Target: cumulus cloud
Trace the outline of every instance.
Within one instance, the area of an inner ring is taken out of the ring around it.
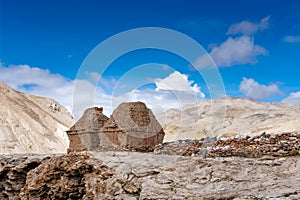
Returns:
[[[155,79],[156,89],[138,90],[133,90],[127,93],[116,96],[107,93],[100,87],[87,80],[70,80],[58,74],[52,74],[49,70],[33,67],[27,65],[9,66],[7,67],[0,64],[0,80],[6,83],[15,89],[35,95],[42,96],[54,99],[71,111],[76,118],[80,117],[82,113],[87,107],[96,106],[100,106],[104,107],[104,113],[107,115],[111,114],[112,110],[120,103],[126,101],[137,101],[137,100],[145,102],[153,111],[157,113],[165,111],[171,108],[178,108],[186,104],[195,103],[206,96],[201,91],[199,86],[192,81],[188,80],[188,76],[178,72],[174,72],[164,79]],[[98,79],[101,76],[94,72],[92,72],[90,78]],[[102,78],[106,83],[105,79]],[[76,91],[74,95],[74,90]]]
[[[296,92],[290,93],[290,95],[282,100],[282,102],[285,102],[295,104],[299,104],[300,106],[300,91]]]
[[[210,54],[210,55],[218,67],[219,66],[231,66],[237,64],[245,64],[249,63],[254,65],[257,61],[256,57],[260,55],[266,55],[268,51],[264,48],[254,43],[254,39],[248,36],[240,36],[242,37],[234,38],[229,38],[223,43],[218,47],[213,48]]]
[[[300,42],[300,36],[287,36],[283,38],[283,42],[284,41],[288,43],[295,43]]]
[[[123,95],[119,96],[113,96],[113,104],[116,105],[123,101],[143,101],[152,109],[154,113],[158,113],[166,111],[172,108],[179,108],[185,105],[195,103],[205,98],[205,94],[201,90],[201,89],[198,85],[193,82],[195,81],[188,80],[188,76],[177,71],[175,71],[166,77],[162,79],[160,78],[154,79],[155,89],[133,90]]]
[[[238,24],[235,24],[229,27],[227,34],[234,35],[240,33],[243,35],[236,37],[230,37],[225,41],[219,45],[214,45],[211,49],[210,53],[202,56],[196,60],[193,64],[197,69],[208,68],[212,66],[212,62],[213,60],[218,67],[227,67],[240,64],[253,64],[257,63],[257,57],[263,55],[267,55],[268,51],[263,47],[259,45],[255,44],[254,36],[250,36],[259,30],[265,30],[268,26],[270,16],[262,19],[260,23],[256,24],[248,21],[244,21]]]
[[[243,21],[239,23],[231,25],[228,30],[226,34],[229,35],[241,34],[246,35],[251,35],[259,31],[265,30],[269,26],[269,22],[270,16],[268,16],[262,19],[261,19],[260,23],[255,23],[248,21]]]
[[[133,90],[121,96],[113,97],[113,105],[117,105],[122,102],[125,101],[141,101],[146,103],[149,108],[156,114],[166,111],[172,108],[180,108],[185,105],[189,104],[193,104],[203,99],[199,98],[195,93],[191,92],[184,91],[162,90],[157,90],[147,89],[145,90]]]
[[[282,93],[278,87],[278,85],[277,84],[273,84],[265,85],[261,84],[254,80],[255,79],[249,78],[249,79],[244,77],[239,87],[240,92],[244,94],[247,98],[258,100],[259,100],[271,97],[277,95],[282,95]]]
[[[218,67],[227,67],[239,64],[249,64],[247,63],[253,64],[257,63],[257,56],[263,55],[267,55],[268,51],[264,48],[260,46],[255,44],[253,38],[248,36],[243,36],[235,38],[230,37],[218,47],[214,47],[210,53],[198,58],[194,64],[195,67],[199,69],[204,68],[209,68],[211,65],[212,59]]]
[[[201,94],[199,95],[203,98],[206,96],[200,91],[200,87],[196,84],[192,84],[194,83],[194,81],[190,81],[188,80],[188,76],[177,71],[176,71],[172,73],[167,77],[163,79],[161,79],[159,78],[154,80],[156,87],[156,91],[163,90],[167,90],[185,92],[193,92],[197,94]]]
[[[103,86],[104,87],[109,88],[113,88],[117,82],[118,81],[114,78],[108,79],[103,77],[97,72],[85,72],[85,73],[89,78],[90,81],[96,84],[99,84]]]
[[[63,84],[68,81],[62,76],[58,74],[53,74],[48,70],[46,70],[34,67],[31,67],[27,65],[17,65],[19,66],[11,65],[7,67],[6,67],[1,64],[0,67],[0,79],[5,82],[11,85],[12,87],[17,88],[26,84],[31,84],[42,85],[46,87],[49,86],[53,87],[54,86],[58,86]]]
[[[44,96],[50,98],[54,98],[62,104],[70,109],[72,100],[73,88],[73,81],[70,80],[58,74],[53,74],[48,70],[46,70],[34,67],[31,67],[27,65],[20,65],[16,66],[12,65],[6,67],[2,65],[0,67],[0,80],[6,83],[15,89],[28,93],[40,96]]]
[[[102,89],[93,85],[92,83],[86,80],[71,80],[64,77],[58,74],[54,74],[47,70],[35,67],[31,67],[27,65],[11,65],[7,67],[0,64],[0,81],[4,82],[15,89],[24,92],[35,95],[54,99],[67,108],[71,113],[73,109],[73,101],[74,89],[75,85],[83,89],[77,88],[77,91],[82,91],[77,95],[79,95],[77,103],[78,103],[81,110],[80,112],[87,107],[95,105],[101,105],[107,107],[109,112],[111,111],[110,96],[104,93]],[[87,95],[91,93],[96,95],[89,96]],[[91,99],[95,100],[91,104]]]

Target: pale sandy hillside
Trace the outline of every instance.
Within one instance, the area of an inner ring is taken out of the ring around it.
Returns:
[[[73,125],[74,121],[70,113],[65,108],[55,101],[51,99],[30,95],[16,91],[0,81],[0,103],[1,107],[0,112],[0,153],[57,153],[66,152],[69,144],[69,140],[65,131]]]
[[[197,104],[185,106],[181,109],[172,109],[164,113],[159,114],[157,117],[163,127],[166,134],[164,141],[171,141],[181,139],[197,139],[209,136],[231,136],[239,134],[244,135],[251,135],[260,134],[264,132],[272,134],[281,132],[300,131],[300,106],[286,103],[262,103],[246,99],[232,98],[222,98],[217,100],[212,100],[203,101]]]

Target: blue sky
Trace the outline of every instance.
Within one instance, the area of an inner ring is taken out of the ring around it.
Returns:
[[[72,86],[77,78],[77,73],[86,56],[101,42],[118,33],[135,28],[146,27],[161,27],[178,31],[192,38],[202,45],[218,66],[228,96],[245,97],[263,101],[288,102],[300,104],[300,2],[296,0],[250,0],[241,1],[235,0],[213,0],[209,1],[193,0],[185,0],[117,1],[49,0],[44,1],[32,0],[25,1],[13,0],[0,0],[0,80],[17,89],[34,94],[55,98],[65,106],[72,107]],[[209,98],[209,92],[201,76],[192,69],[187,61],[171,53],[150,49],[133,52],[120,57],[101,75],[102,81],[95,86],[98,91],[97,104],[108,105],[118,80],[131,69],[139,65],[150,63],[160,63],[165,70],[158,70],[153,66],[153,72],[134,74],[131,80],[135,77],[142,77],[153,82],[148,85],[142,85],[134,91],[129,88],[124,88],[124,94],[120,94],[122,100],[128,100],[128,94],[135,94],[135,99],[140,99],[149,102],[153,107],[162,106],[164,110],[179,105],[171,102],[174,97],[166,92],[162,84],[166,84],[170,90],[180,92],[193,92],[197,99]],[[100,77],[94,72],[91,77]],[[157,97],[157,101],[151,100],[153,96]],[[171,101],[164,106],[163,101]],[[182,104],[192,102],[183,100]]]

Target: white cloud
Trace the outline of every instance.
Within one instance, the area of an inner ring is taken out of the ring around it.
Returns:
[[[53,74],[48,70],[44,70],[39,68],[33,67],[31,67],[27,65],[20,65],[16,66],[12,65],[5,67],[2,65],[0,65],[0,69],[1,71],[0,75],[0,79],[5,82],[8,83],[15,88],[16,88],[25,84],[34,84],[46,86],[59,86],[63,84],[67,81],[63,76],[57,74]]]
[[[211,52],[211,55],[213,59],[218,66],[229,66],[237,64],[246,64],[248,63],[255,64],[257,61],[256,57],[260,55],[265,55],[267,54],[267,50],[260,46],[254,44],[254,39],[247,36],[242,36],[234,39],[230,37],[222,44],[218,47],[214,48]]]
[[[162,66],[162,69],[166,71],[171,69],[171,67],[165,64]]]
[[[101,77],[99,73],[95,72],[86,72],[86,73],[91,79],[91,80],[95,81],[99,81],[100,77]]]
[[[103,89],[92,84],[93,81],[81,80],[70,80],[58,74],[53,74],[48,70],[32,67],[26,65],[10,66],[6,67],[0,64],[0,80],[6,83],[17,90],[35,95],[42,96],[54,99],[67,108],[72,111],[76,118],[80,117],[82,113],[87,107],[96,106],[104,107],[104,113],[107,115],[111,114],[113,107],[124,101],[143,101],[152,109],[157,113],[164,111],[171,108],[178,108],[186,104],[195,103],[205,96],[200,90],[200,87],[192,81],[188,80],[187,76],[178,72],[174,72],[164,79],[155,79],[158,87],[155,89],[141,90],[134,90],[120,96],[113,96],[106,93]],[[91,73],[90,75],[95,78],[99,78],[98,73]],[[75,105],[73,105],[74,98],[76,98]],[[75,96],[74,95],[74,89],[76,89]]]
[[[251,35],[254,33],[255,33],[260,30],[260,31],[264,30],[269,27],[269,22],[270,16],[264,17],[266,18],[261,19],[260,23],[255,23],[248,21],[243,21],[239,23],[231,25],[228,30],[227,33],[229,35],[241,34],[246,35]]]
[[[59,102],[63,105],[69,108],[71,107],[72,98],[73,90],[73,81],[69,80],[62,76],[58,74],[53,74],[49,71],[34,67],[31,67],[27,65],[22,65],[14,66],[12,65],[7,67],[0,65],[0,80],[6,83],[15,89],[32,94],[40,96],[44,96],[46,97],[53,98]]]
[[[199,95],[203,98],[206,96],[200,91],[200,87],[196,84],[192,84],[194,83],[194,81],[190,81],[188,80],[188,76],[177,71],[176,71],[172,73],[167,77],[163,79],[161,79],[159,78],[154,80],[156,87],[156,91],[163,90],[168,90],[186,92],[193,92],[197,94],[201,94]]]
[[[247,98],[254,99],[258,100],[263,99],[277,95],[281,95],[282,93],[278,87],[278,86],[279,85],[275,84],[264,85],[257,82],[253,79],[252,78],[246,79],[248,78],[243,78],[242,82],[240,84],[239,88],[240,92],[244,94]]]
[[[16,65],[18,66],[11,65],[7,67],[0,65],[0,81],[4,82],[15,89],[21,91],[31,94],[50,98],[54,99],[64,106],[70,111],[72,111],[73,105],[73,99],[75,83],[78,88],[75,88],[79,91],[78,96],[76,103],[81,105],[77,105],[81,112],[87,107],[95,105],[105,106],[108,110],[107,111],[108,114],[111,110],[110,96],[104,93],[101,88],[97,88],[90,82],[86,80],[70,80],[58,74],[52,74],[50,71],[35,67],[31,67],[27,65]],[[96,91],[95,96],[90,96],[87,94],[94,94],[94,91]],[[95,98],[95,102],[93,101]]]
[[[290,95],[282,100],[282,102],[285,102],[295,104],[299,104],[300,106],[300,91],[297,92],[291,93],[290,94]]]
[[[300,42],[300,36],[287,36],[283,38],[283,41],[290,43],[295,43]]]
[[[267,50],[260,46],[255,44],[253,38],[248,36],[239,36],[241,37],[233,38],[229,37],[228,39],[219,46],[213,48],[209,55],[207,54],[199,58],[194,64],[195,67],[199,69],[202,68],[209,67],[212,58],[218,67],[226,67],[239,64],[248,64],[246,63],[255,64],[257,61],[257,56],[263,55],[267,55]]]
[[[109,79],[107,79],[103,77],[97,72],[86,72],[84,73],[88,76],[90,81],[96,84],[99,84],[104,87],[109,88],[113,88],[117,82],[117,80],[113,78]]]
[[[177,71],[175,71],[165,78],[162,79],[158,78],[153,80],[157,88],[153,89],[137,90],[133,90],[121,96],[113,97],[114,105],[116,105],[123,101],[143,101],[152,109],[154,113],[158,113],[166,111],[172,108],[179,108],[185,105],[195,103],[205,98],[205,94],[203,93],[198,85],[193,82],[195,81],[188,80],[188,76]]]
[[[185,105],[189,104],[193,104],[205,99],[200,97],[196,94],[192,92],[184,91],[161,90],[156,90],[148,89],[146,90],[134,90],[125,94],[125,95],[117,97],[113,97],[114,99],[114,105],[118,105],[120,103],[124,101],[141,101],[146,103],[149,108],[151,108],[152,111],[157,114],[168,110],[172,108],[180,108]]]
[[[208,68],[212,67],[213,60],[218,67],[226,67],[241,64],[253,64],[257,63],[257,56],[263,55],[267,55],[268,51],[264,48],[254,43],[254,38],[252,34],[260,30],[264,30],[268,27],[270,16],[261,19],[260,23],[255,23],[247,21],[243,21],[240,23],[230,26],[227,35],[231,35],[242,34],[237,37],[230,37],[225,41],[218,46],[214,44],[215,45],[210,45],[211,51],[209,54],[204,55],[196,60],[193,64],[197,69]]]

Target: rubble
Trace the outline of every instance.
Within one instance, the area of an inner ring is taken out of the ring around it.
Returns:
[[[263,133],[259,136],[242,136],[231,138],[216,138],[212,139],[192,140],[183,140],[174,142],[164,143],[157,146],[154,152],[158,154],[180,155],[187,156],[214,157],[225,157],[232,156],[254,158],[265,156],[279,157],[294,156],[300,154],[300,133],[296,132],[291,132],[287,133],[281,133],[273,135]]]

